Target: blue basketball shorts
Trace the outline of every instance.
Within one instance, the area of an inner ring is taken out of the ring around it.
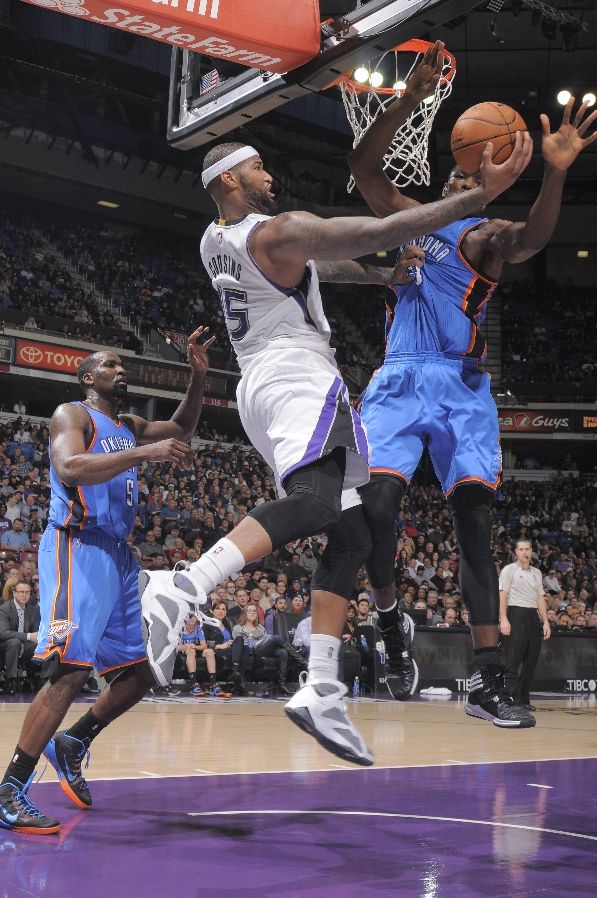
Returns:
[[[139,567],[126,543],[98,529],[88,531],[54,527],[49,525],[42,536],[38,556],[41,620],[38,643],[34,657],[39,663],[57,652],[62,663],[96,668],[101,674],[145,660],[146,653],[142,632],[138,579]]]
[[[370,473],[388,473],[399,477],[409,484],[427,445],[439,481],[446,497],[463,482],[477,482],[493,490],[498,487],[501,473],[501,455],[497,410],[490,391],[490,376],[478,370],[476,360],[449,358],[440,353],[427,353],[422,355],[387,355],[383,365],[374,375],[364,395],[361,410],[361,417],[366,427],[370,449]]]

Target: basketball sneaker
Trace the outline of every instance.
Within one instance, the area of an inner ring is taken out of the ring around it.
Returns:
[[[381,636],[385,645],[386,657],[385,674],[387,687],[393,698],[400,701],[406,701],[411,697],[417,688],[419,677],[418,667],[412,653],[412,648],[415,627],[413,619],[407,614],[403,614],[397,624],[380,630]]]
[[[82,773],[81,767],[83,759],[86,759],[86,767],[88,767],[90,754],[89,749],[90,740],[80,740],[67,734],[67,732],[56,733],[45,747],[43,754],[57,772],[62,790],[79,809],[88,809],[92,804],[92,800],[87,783]]]
[[[525,728],[534,727],[537,722],[528,709],[517,704],[507,691],[505,685],[504,670],[500,665],[490,664],[472,673],[470,684],[470,689],[465,709],[467,715],[490,721],[496,726],[504,728]]]
[[[28,792],[34,778],[34,773],[25,785],[12,777],[0,785],[0,829],[23,833],[42,835],[59,832],[61,824],[58,820],[47,817],[28,799]]]
[[[348,715],[346,705],[343,700],[347,692],[347,687],[337,680],[309,679],[306,671],[299,675],[300,688],[285,706],[285,713],[299,728],[311,735],[327,750],[344,760],[363,766],[370,766],[375,762],[372,754]]]

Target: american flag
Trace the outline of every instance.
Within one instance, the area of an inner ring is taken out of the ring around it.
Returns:
[[[201,78],[200,83],[200,96],[216,88],[219,82],[219,75],[217,70],[213,69]]]

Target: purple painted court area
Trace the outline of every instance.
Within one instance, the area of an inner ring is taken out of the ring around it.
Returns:
[[[75,810],[55,784],[40,784],[32,794],[44,810],[61,818],[64,829],[59,836],[37,837],[0,833],[0,895],[4,898],[58,898],[70,894],[93,898],[150,898],[233,896],[244,898],[384,898],[451,898],[557,896],[595,896],[597,889],[597,760],[564,761],[370,770],[91,782],[95,806],[89,813]]]

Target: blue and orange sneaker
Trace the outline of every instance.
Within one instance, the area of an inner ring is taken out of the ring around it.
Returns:
[[[209,696],[214,697],[224,698],[228,698],[232,697],[232,692],[227,692],[221,689],[219,685],[216,684],[210,688],[209,692]]]
[[[207,693],[201,686],[202,685],[196,684],[191,690],[191,695],[196,698],[206,697]]]
[[[60,829],[61,825],[58,820],[47,817],[30,801],[27,794],[34,779],[33,773],[25,785],[12,777],[0,785],[0,829],[29,834],[43,835],[57,833]]]
[[[69,735],[65,732],[58,733],[50,740],[43,752],[47,760],[52,764],[58,775],[61,788],[74,804],[81,809],[88,809],[92,804],[92,800],[87,783],[82,773],[81,768],[82,760],[86,758],[86,768],[89,763],[89,740],[80,740]]]

